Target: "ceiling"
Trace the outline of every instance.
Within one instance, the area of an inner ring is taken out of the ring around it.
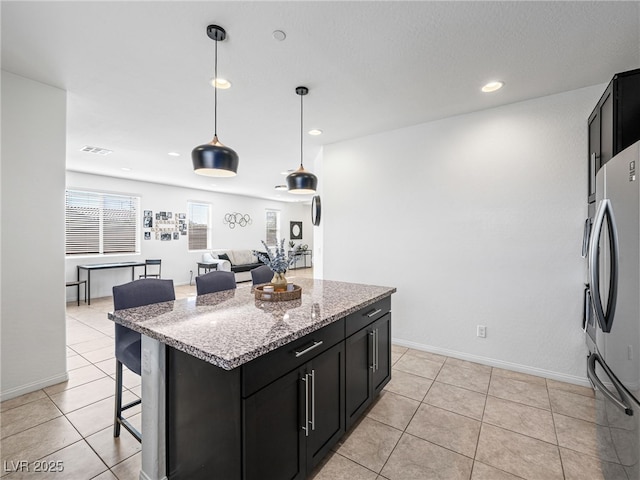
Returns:
[[[2,68],[68,91],[67,170],[98,174],[285,201],[300,201],[299,196],[273,190],[286,179],[281,173],[300,164],[300,100],[294,87],[305,84],[311,92],[304,98],[304,127],[323,129],[321,137],[304,136],[304,164],[310,171],[322,145],[542,96],[607,82],[614,73],[640,67],[640,2],[410,2],[392,1],[354,2],[121,2],[1,2]],[[226,28],[228,38],[218,46],[218,73],[232,82],[232,88],[218,92],[218,137],[240,155],[240,165],[237,177],[216,179],[194,175],[189,152],[196,146],[212,140],[214,91],[208,82],[213,76],[214,42],[206,36],[206,26],[213,23]],[[492,94],[482,94],[479,87],[491,80],[504,80],[505,88]],[[108,157],[79,151],[86,145],[114,150]],[[287,39],[278,42],[272,35],[275,30],[284,30]]]

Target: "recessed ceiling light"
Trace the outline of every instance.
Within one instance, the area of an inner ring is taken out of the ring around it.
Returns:
[[[308,134],[315,136],[320,135],[324,132],[323,131],[319,129],[313,129],[309,131]]]
[[[284,41],[286,38],[286,34],[284,31],[280,30],[275,30],[272,35],[273,35],[273,38],[278,41]]]
[[[277,190],[287,190],[287,186],[285,185],[276,185],[275,188]]]
[[[210,184],[210,186],[215,187],[219,186],[216,184],[212,184],[214,183]]]
[[[294,172],[296,170],[294,169],[288,169],[290,170],[279,172],[283,175],[289,175],[289,174]]]
[[[122,167],[121,170],[124,171],[131,171],[131,168],[126,167]]]
[[[79,150],[81,151],[94,154],[103,155],[108,155],[112,153],[114,151],[99,147],[86,146],[86,145]]]
[[[227,89],[231,87],[231,82],[223,78],[218,77],[217,79],[215,78],[211,78],[210,80],[210,84],[215,87],[219,89]]]
[[[504,86],[504,83],[500,81],[492,81],[483,86],[481,90],[486,93],[494,92],[498,90]]]
[[[180,153],[176,152],[168,152],[168,155],[171,156],[177,157],[180,156]]]

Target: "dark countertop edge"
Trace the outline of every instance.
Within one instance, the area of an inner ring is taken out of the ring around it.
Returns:
[[[389,287],[388,291],[364,301],[357,305],[332,316],[326,318],[308,327],[293,333],[282,339],[265,345],[255,350],[231,359],[226,359],[204,351],[169,337],[164,336],[135,323],[123,321],[115,315],[115,311],[108,313],[108,318],[115,322],[190,355],[225,370],[232,370],[259,357],[328,325],[384,298],[389,297],[398,290],[394,287]]]

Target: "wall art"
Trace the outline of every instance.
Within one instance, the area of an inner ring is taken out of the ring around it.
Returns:
[[[290,239],[293,240],[300,240],[303,238],[302,235],[302,222],[300,221],[291,221],[290,224]]]
[[[252,220],[249,214],[242,214],[237,212],[235,213],[227,213],[224,218],[223,223],[229,226],[230,229],[234,229],[237,224],[241,227],[244,227],[252,224]]]
[[[187,222],[185,213],[175,213],[167,211],[156,212],[154,217],[152,210],[144,210],[143,223],[143,228],[146,229],[144,233],[144,240],[151,240],[151,232],[155,233],[155,239],[162,241],[179,240],[181,235],[187,235]]]

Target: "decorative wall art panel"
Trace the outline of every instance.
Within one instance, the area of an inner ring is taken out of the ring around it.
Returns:
[[[181,235],[187,235],[187,222],[185,213],[174,213],[167,211],[162,211],[154,213],[150,210],[144,210],[143,222],[144,234],[144,240],[150,240],[152,231],[156,240],[164,241],[179,240]]]
[[[303,238],[302,233],[302,222],[300,221],[291,221],[290,224],[290,239],[293,240],[300,240]]]
[[[225,214],[223,222],[224,224],[229,226],[230,229],[234,229],[238,224],[241,228],[252,224],[252,220],[249,214],[242,214],[237,212],[235,213],[229,213]]]

